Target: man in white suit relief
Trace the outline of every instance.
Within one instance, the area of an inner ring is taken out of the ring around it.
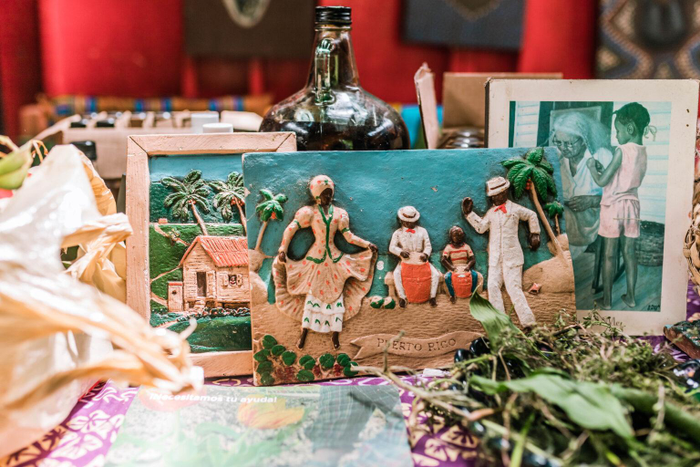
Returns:
[[[494,307],[505,312],[501,289],[505,283],[506,290],[511,299],[522,326],[529,327],[537,323],[522,288],[522,279],[524,258],[518,235],[520,221],[527,221],[529,228],[529,247],[535,251],[540,245],[540,228],[536,213],[507,199],[510,184],[504,177],[496,177],[487,181],[487,195],[493,205],[482,218],[473,211],[473,202],[471,198],[464,198],[462,202],[462,211],[469,224],[480,234],[489,233],[488,297]]]

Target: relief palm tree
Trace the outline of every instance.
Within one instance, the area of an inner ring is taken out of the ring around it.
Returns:
[[[544,148],[535,148],[528,151],[524,157],[518,157],[501,162],[503,166],[508,169],[507,177],[514,190],[515,199],[520,199],[527,190],[544,227],[555,248],[557,256],[564,257],[563,249],[551,226],[540,201],[547,203],[550,199],[555,202],[557,191],[553,176],[554,170],[552,166],[544,157]],[[558,207],[549,202],[546,206],[550,214],[554,214],[558,229],[558,217],[560,213]]]
[[[230,222],[233,217],[233,213],[232,206],[236,206],[238,210],[241,223],[246,233],[247,231],[247,224],[243,207],[245,203],[245,190],[242,175],[236,172],[230,173],[226,182],[219,180],[209,182],[209,186],[217,192],[213,200],[213,207],[221,212],[222,217],[226,222]]]
[[[205,224],[199,213],[198,208],[205,213],[210,213],[209,203],[207,199],[209,192],[209,188],[205,181],[201,180],[201,171],[197,170],[192,170],[181,181],[171,177],[165,177],[161,179],[161,184],[175,191],[168,195],[164,201],[164,207],[172,209],[173,217],[186,222],[189,218],[190,210],[193,215],[203,235],[208,235]]]
[[[288,199],[286,195],[282,194],[275,195],[270,191],[266,189],[262,189],[260,192],[264,199],[256,206],[256,211],[259,215],[262,223],[260,229],[256,243],[255,250],[260,251],[261,244],[264,233],[269,221],[272,220],[281,220],[285,211],[282,206]]]

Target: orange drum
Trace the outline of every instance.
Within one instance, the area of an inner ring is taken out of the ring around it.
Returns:
[[[452,284],[454,291],[456,297],[461,298],[469,298],[472,293],[472,275],[471,271],[456,271],[452,273]]]
[[[415,264],[411,264],[404,262],[401,267],[401,274],[402,282],[406,295],[407,301],[411,303],[422,303],[426,302],[430,299],[431,279],[431,269],[429,263]]]

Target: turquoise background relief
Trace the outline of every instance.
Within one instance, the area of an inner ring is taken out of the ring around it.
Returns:
[[[283,231],[299,208],[313,203],[307,185],[312,177],[321,174],[329,175],[336,184],[334,204],[347,210],[350,218],[350,228],[356,235],[377,245],[379,250],[378,263],[370,295],[387,295],[384,276],[396,266],[397,258],[387,253],[390,237],[399,226],[397,211],[401,206],[412,205],[421,212],[420,223],[429,233],[433,249],[430,261],[441,271],[440,254],[448,242],[448,231],[455,224],[465,229],[467,243],[471,246],[477,257],[476,270],[487,276],[487,235],[478,235],[461,214],[461,200],[467,196],[473,198],[475,211],[482,216],[489,207],[484,184],[489,178],[506,175],[506,169],[499,163],[510,158],[523,156],[528,149],[513,149],[425,150],[395,151],[267,153],[247,153],[244,158],[244,181],[249,193],[246,204],[249,247],[254,247],[261,226],[254,207],[262,200],[259,189],[270,189],[274,194],[283,193],[290,199],[284,204],[284,219],[269,221],[262,243],[262,250],[269,255],[276,255]],[[542,245],[536,253],[528,250],[524,226],[519,230],[527,268],[552,257],[546,246],[547,236],[542,228]],[[313,242],[313,236],[309,228],[296,233],[288,253],[295,259],[302,257]],[[554,167],[557,190],[561,193],[559,162],[554,149],[547,148],[544,156]],[[334,239],[341,250],[351,253],[357,251],[356,247],[347,244],[340,234]],[[269,259],[261,271],[262,280],[269,281]],[[535,210],[528,197],[513,201]],[[564,232],[564,220],[559,220]],[[559,193],[558,201],[563,202]]]

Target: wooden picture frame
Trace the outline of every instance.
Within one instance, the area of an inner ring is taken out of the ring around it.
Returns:
[[[150,176],[149,161],[156,156],[237,155],[253,152],[296,152],[296,138],[294,133],[270,133],[197,134],[179,135],[150,135],[128,136],[127,177],[127,191],[126,212],[135,233],[127,240],[127,304],[150,322],[151,316],[150,268],[149,247],[150,201]],[[203,368],[205,377],[252,374],[252,351],[246,350],[197,353],[190,355],[194,364]]]

